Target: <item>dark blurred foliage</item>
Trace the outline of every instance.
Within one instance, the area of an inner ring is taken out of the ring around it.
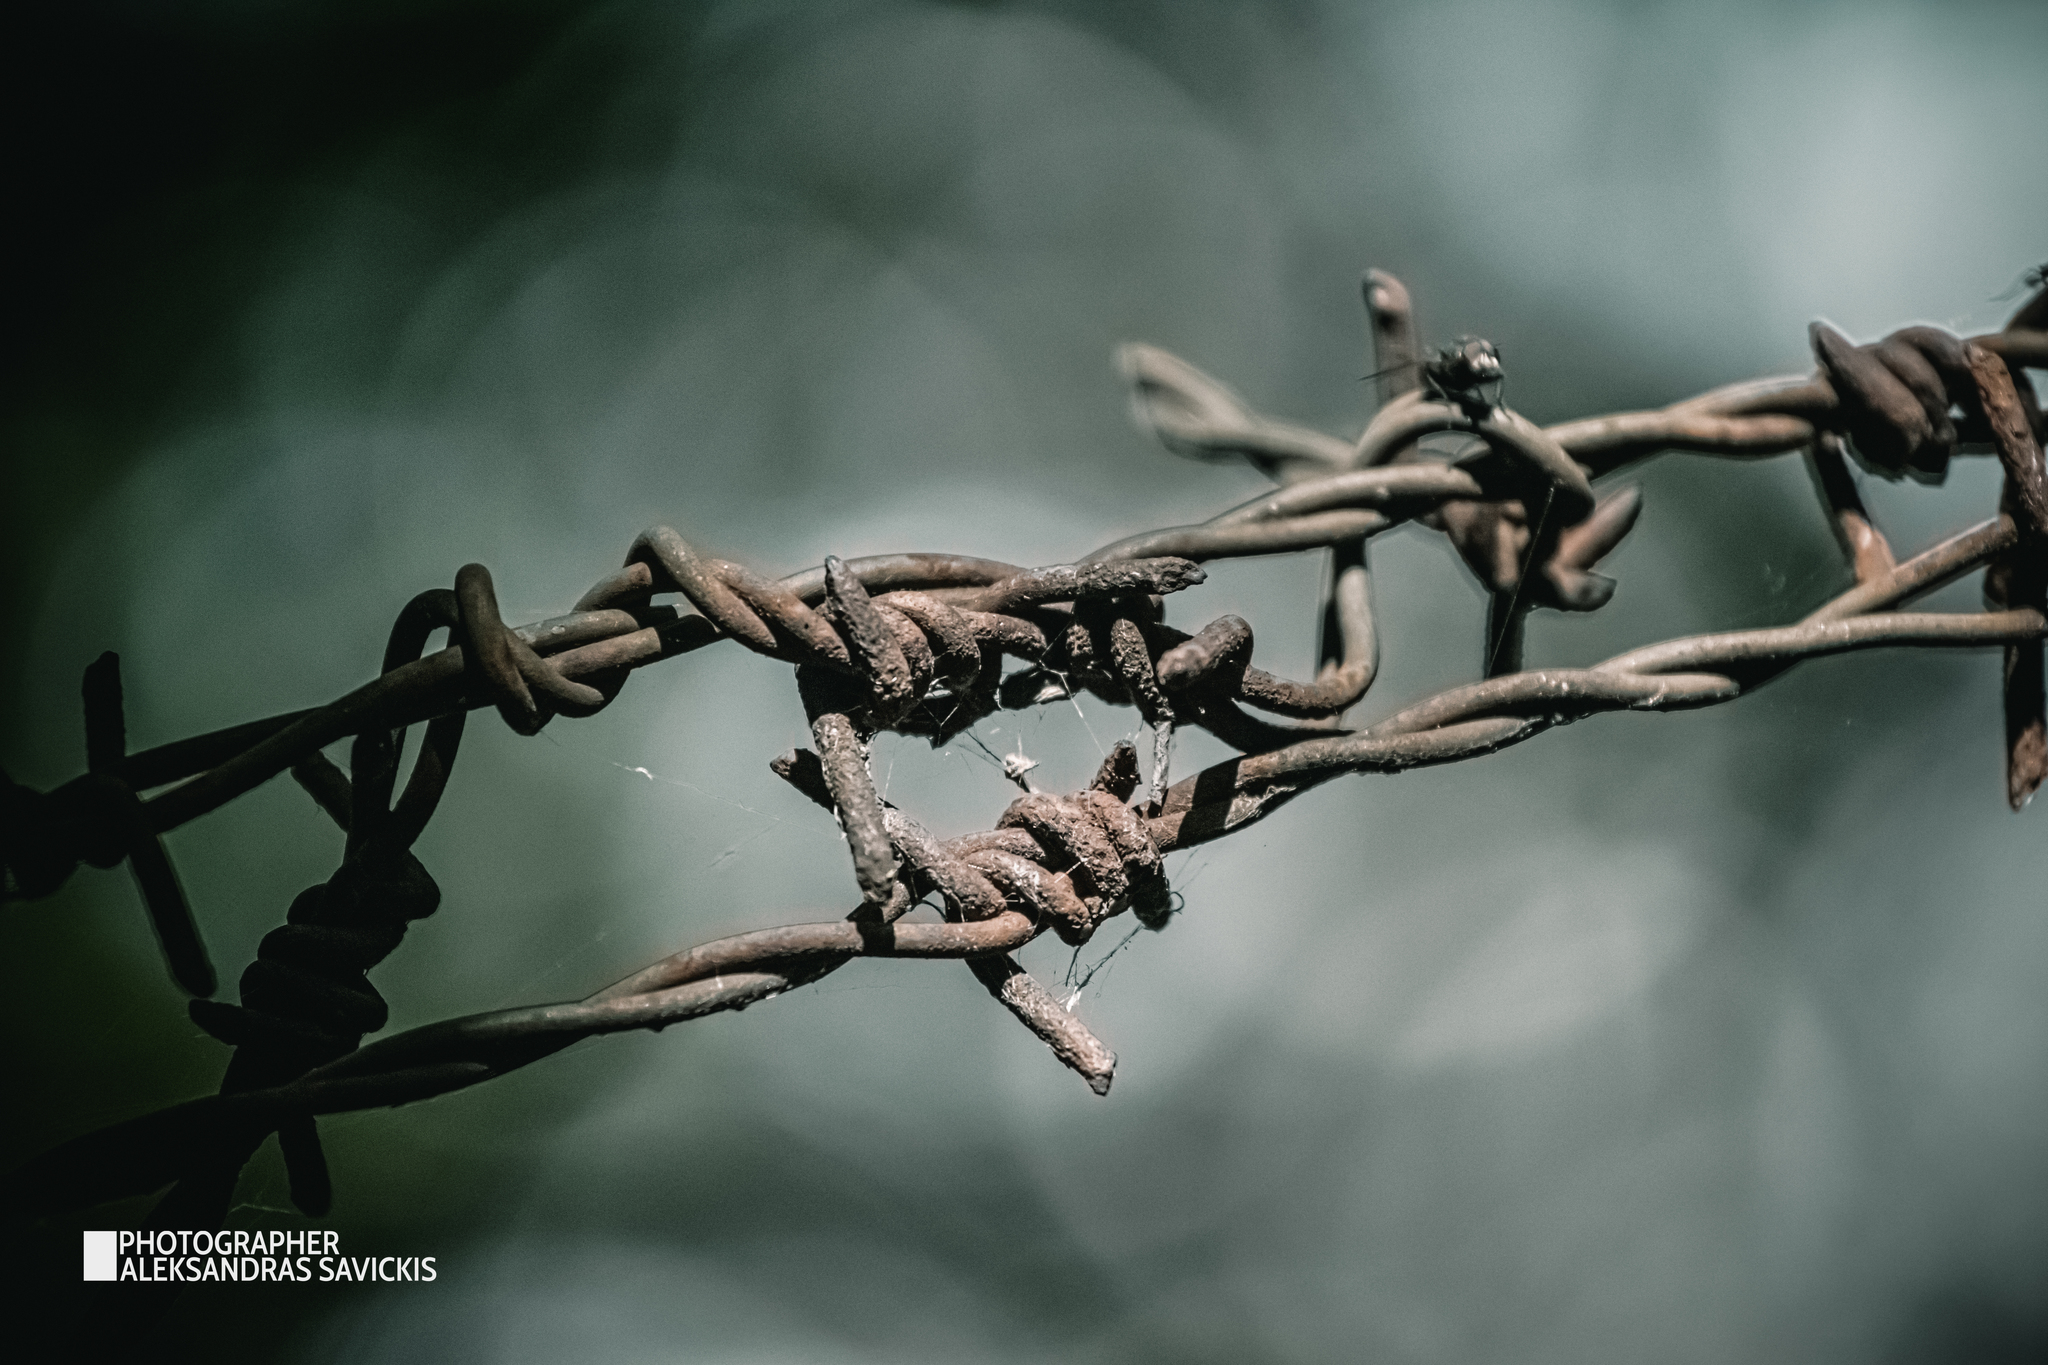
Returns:
[[[0,349],[5,412],[6,606],[11,620],[35,595],[51,545],[65,534],[68,513],[103,493],[152,438],[233,398],[239,376],[227,333],[252,297],[276,283],[278,244],[323,181],[347,177],[367,155],[402,142],[410,205],[432,225],[442,249],[406,266],[429,271],[507,210],[613,159],[655,158],[663,150],[653,128],[641,147],[594,117],[621,57],[617,44],[586,43],[580,61],[560,62],[559,44],[589,5],[550,3],[323,4],[89,3],[19,6],[7,25],[4,94],[13,143],[6,231],[13,318]],[[360,356],[374,356],[409,306],[414,279],[383,280],[348,322],[366,333]],[[547,90],[524,90],[542,55],[557,59]]]

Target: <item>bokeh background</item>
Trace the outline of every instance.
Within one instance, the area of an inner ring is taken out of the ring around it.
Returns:
[[[1250,470],[1182,464],[1130,425],[1110,349],[1147,339],[1230,381],[1263,410],[1350,433],[1370,414],[1358,272],[1384,266],[1410,283],[1427,339],[1481,332],[1504,350],[1510,402],[1540,421],[1671,400],[1727,380],[1805,367],[1804,325],[1824,315],[1861,337],[1916,319],[1981,330],[2045,247],[2048,8],[1983,4],[641,3],[96,3],[10,16],[11,326],[5,339],[5,765],[45,788],[82,769],[79,669],[119,649],[136,747],[331,698],[368,677],[396,608],[472,559],[491,565],[510,619],[560,611],[654,522],[766,571],[903,548],[1055,563],[1134,530],[1204,517],[1262,486]],[[591,1044],[457,1097],[324,1121],[346,1249],[439,1258],[434,1285],[216,1288],[186,1296],[164,1328],[170,1350],[258,1361],[2012,1361],[2048,1358],[2048,838],[2003,808],[1996,654],[1882,653],[1815,663],[1730,708],[1592,720],[1480,763],[1326,787],[1253,831],[1171,862],[1187,911],[1098,970],[1077,1009],[1121,1054],[1115,1091],[1098,1101],[951,964],[864,963],[754,1011]],[[422,854],[446,898],[377,974],[397,1028],[483,1008],[578,996],[663,953],[725,932],[843,912],[852,883],[832,824],[767,772],[804,726],[787,670],[727,648],[638,673],[609,712],[522,740],[481,714]],[[70,1135],[212,1089],[226,1051],[187,1022],[124,873],[90,872],[3,917],[10,1163]],[[1792,620],[1848,581],[1799,463],[1663,458],[1631,472],[1649,498],[1602,613],[1532,622],[1532,660],[1582,663],[1649,639]],[[230,984],[297,891],[331,872],[340,838],[286,779],[170,836],[216,961]],[[1441,539],[1411,528],[1376,543],[1386,662],[1367,717],[1474,674],[1484,604]],[[1307,557],[1221,564],[1172,618],[1249,617],[1266,667],[1307,673],[1321,564]],[[875,762],[891,798],[946,834],[986,825],[1012,795],[988,752],[883,741]],[[984,722],[987,749],[1036,757],[1047,786],[1076,787],[1134,714],[1089,701]],[[13,1233],[15,1324],[75,1311],[76,1228],[140,1223],[142,1200]],[[1870,483],[1866,496],[1902,551],[1988,515],[1997,471],[1975,459],[1937,489]],[[241,1187],[238,1226],[300,1228],[268,1151]],[[1026,962],[1055,984],[1101,961],[1120,930],[1080,954],[1035,944]]]

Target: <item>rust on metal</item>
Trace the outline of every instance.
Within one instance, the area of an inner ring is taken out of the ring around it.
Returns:
[[[14,1171],[4,1189],[13,1213],[33,1215],[171,1187],[153,1217],[168,1226],[218,1223],[240,1168],[269,1133],[278,1134],[296,1202],[318,1213],[332,1198],[316,1117],[409,1102],[504,1075],[585,1038],[742,1009],[817,980],[858,957],[961,958],[1001,1005],[1100,1095],[1109,1090],[1114,1054],[1010,956],[1046,931],[1078,944],[1126,910],[1156,930],[1173,914],[1163,855],[1245,829],[1324,781],[1478,758],[1594,713],[1691,709],[1731,701],[1808,658],[1880,647],[2003,649],[2007,796],[2018,809],[2048,775],[2041,660],[2048,619],[2048,476],[2042,465],[2043,416],[2022,368],[2048,357],[2048,289],[2033,295],[2004,332],[1971,339],[1914,326],[1861,346],[1823,323],[1811,331],[1818,373],[1730,385],[1668,407],[1539,427],[1499,402],[1497,352],[1472,338],[1429,373],[1406,288],[1377,271],[1364,284],[1380,408],[1354,442],[1260,415],[1228,388],[1177,357],[1145,345],[1118,352],[1140,419],[1179,454],[1248,460],[1279,487],[1201,523],[1130,536],[1070,563],[1034,568],[936,552],[836,559],[777,581],[706,553],[669,527],[653,527],[563,615],[516,628],[502,621],[488,569],[472,563],[400,609],[377,678],[327,704],[128,754],[117,661],[106,655],[85,674],[86,774],[48,793],[4,781],[8,894],[48,895],[79,865],[130,864],[194,1022],[234,1049],[218,1093],[71,1140]],[[610,706],[634,671],[729,639],[794,668],[815,747],[775,759],[774,770],[842,823],[860,902],[846,917],[755,931],[682,950],[582,999],[474,1014],[370,1041],[389,1013],[366,975],[440,899],[412,847],[440,803],[470,711],[491,706],[519,733]],[[1641,492],[1592,484],[1629,461],[1668,449],[1756,457],[1808,448],[1817,490],[1855,584],[1795,624],[1664,640],[1583,668],[1523,669],[1521,625],[1531,610],[1595,611],[1616,591],[1595,568],[1636,525]],[[868,746],[884,730],[945,742],[998,709],[1035,706],[1083,691],[1137,710],[1156,736],[1150,784],[1127,742],[1078,793],[1025,792],[990,829],[939,840],[875,791]],[[299,894],[239,980],[239,1004],[211,1000],[214,976],[160,837],[288,770],[345,833],[335,875]],[[1346,726],[1379,669],[1367,553],[1369,539],[1410,521],[1444,533],[1491,600],[1479,677],[1359,727]],[[1301,683],[1253,667],[1253,626],[1223,615],[1191,634],[1164,623],[1162,600],[1204,582],[1203,560],[1327,549],[1317,676]],[[1899,563],[1858,496],[1849,466],[1936,480],[1958,454],[1995,453],[2006,473],[1997,516]],[[1168,784],[1170,737],[1188,725],[1207,730],[1238,754]],[[1904,611],[1915,598],[1982,568],[1989,611]],[[427,726],[404,788],[397,781],[403,731]],[[321,751],[342,739],[354,744],[347,776]],[[940,922],[909,916],[935,896]]]

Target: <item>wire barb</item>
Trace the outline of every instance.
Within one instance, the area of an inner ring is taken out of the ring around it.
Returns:
[[[24,1217],[172,1186],[155,1219],[218,1222],[243,1162],[274,1131],[301,1208],[324,1211],[333,1195],[315,1117],[413,1101],[498,1077],[586,1038],[741,1009],[818,980],[856,957],[955,958],[1099,1095],[1109,1090],[1115,1056],[1010,956],[1048,930],[1077,945],[1122,912],[1157,930],[1174,914],[1163,855],[1244,829],[1324,781],[1478,758],[1594,713],[1681,710],[1734,700],[1809,658],[1882,646],[2002,648],[2008,797],[2018,809],[2048,774],[2041,659],[2048,622],[2048,473],[2042,462],[2043,417],[2023,367],[2048,362],[2048,288],[2029,298],[2003,332],[1965,340],[1922,326],[1861,346],[1816,323],[1817,374],[1733,385],[1663,409],[1538,427],[1485,393],[1485,351],[1457,353],[1472,383],[1422,380],[1408,291],[1378,271],[1364,282],[1383,402],[1355,443],[1264,417],[1196,368],[1150,346],[1118,352],[1140,417],[1177,453],[1248,459],[1280,487],[1203,523],[1129,537],[1072,563],[1033,569],[951,554],[841,558],[774,582],[655,526],[565,615],[514,629],[502,622],[490,571],[473,563],[400,610],[377,679],[326,705],[128,754],[117,659],[106,654],[85,675],[87,774],[47,794],[4,782],[8,894],[46,896],[79,864],[132,863],[176,976],[200,996],[213,977],[158,837],[288,769],[346,834],[335,875],[301,893],[240,980],[240,1004],[193,1000],[193,1020],[235,1049],[218,1094],[82,1136],[36,1158],[0,1184],[8,1212]],[[775,759],[773,770],[842,822],[862,899],[847,918],[745,933],[680,951],[580,1000],[474,1014],[367,1042],[389,1013],[366,975],[440,899],[411,848],[442,797],[469,711],[490,705],[520,734],[609,705],[631,671],[727,639],[794,667],[816,746]],[[1666,448],[1748,457],[1805,448],[1856,585],[1793,625],[1668,639],[1583,668],[1522,670],[1518,637],[1530,609],[1597,610],[1615,590],[1594,568],[1635,525],[1642,499],[1632,487],[1595,495],[1591,479]],[[1081,792],[1025,791],[984,831],[940,841],[874,791],[867,749],[883,730],[947,741],[995,710],[1061,700],[1081,690],[1136,709],[1155,737],[1151,780],[1140,808],[1137,750],[1120,742]],[[1495,601],[1489,674],[1353,731],[1340,725],[1379,667],[1366,556],[1369,538],[1412,521],[1443,532]],[[1201,584],[1205,559],[1323,548],[1333,551],[1316,679],[1297,683],[1254,668],[1252,626],[1224,615],[1192,635],[1165,624],[1163,598]],[[1937,479],[1955,454],[1995,452],[2006,472],[1999,516],[1898,564],[1856,495],[1846,460]],[[1206,729],[1239,754],[1167,786],[1171,737],[1187,725]],[[1915,598],[1983,567],[1988,612],[1903,611]],[[405,727],[427,726],[403,789],[397,781]],[[346,776],[321,751],[354,740]],[[1426,453],[1424,440],[1457,436],[1456,456]],[[905,919],[936,895],[942,923]],[[654,604],[675,592],[693,611]]]

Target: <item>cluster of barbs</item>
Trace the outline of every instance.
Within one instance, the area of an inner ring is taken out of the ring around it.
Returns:
[[[235,1174],[265,1136],[278,1132],[300,1206],[319,1212],[330,1197],[314,1116],[405,1103],[480,1083],[597,1034],[655,1028],[774,997],[866,956],[964,959],[984,986],[1100,1094],[1109,1090],[1115,1056],[1011,956],[1046,930],[1076,945],[1126,909],[1155,930],[1173,913],[1163,856],[1247,827],[1299,793],[1348,772],[1390,772],[1484,755],[1596,712],[1685,709],[1735,699],[1807,658],[1884,645],[2004,647],[2008,793],[2017,810],[2048,772],[2041,679],[2048,541],[2042,414],[2024,371],[2048,364],[2048,289],[2038,290],[2001,333],[1969,338],[1913,327],[1861,348],[1817,323],[1817,375],[1739,383],[1666,408],[1538,427],[1499,402],[1499,353],[1469,338],[1425,361],[1400,282],[1374,271],[1365,280],[1382,406],[1355,442],[1263,417],[1193,366],[1149,346],[1119,352],[1140,416],[1176,453],[1251,461],[1279,487],[1204,523],[1131,536],[1070,565],[1031,569],[956,554],[909,554],[845,560],[772,581],[656,527],[566,615],[515,629],[502,622],[487,569],[473,564],[402,612],[378,678],[332,703],[129,755],[107,734],[108,659],[87,682],[90,774],[48,795],[10,785],[9,872],[26,892],[54,889],[74,848],[107,866],[125,846],[162,856],[156,837],[288,769],[349,834],[341,871],[301,895],[242,980],[240,1006],[193,1000],[194,1020],[238,1049],[219,1094],[77,1138],[14,1173],[8,1204],[28,1215],[176,1186],[155,1221],[187,1227],[223,1216]],[[751,932],[686,949],[582,1000],[449,1019],[361,1046],[387,1013],[365,974],[440,895],[409,849],[438,802],[468,710],[491,705],[521,734],[608,706],[633,669],[729,638],[794,667],[816,747],[776,758],[773,770],[837,817],[851,852],[861,904],[844,920]],[[1596,494],[1593,479],[1665,449],[1756,457],[1804,449],[1858,583],[1792,626],[1672,639],[1581,669],[1520,669],[1521,621],[1532,609],[1593,610],[1615,590],[1593,567],[1628,533],[1641,506],[1636,489]],[[940,841],[876,793],[868,746],[884,730],[947,742],[999,708],[1038,705],[1082,690],[1137,709],[1156,737],[1149,783],[1133,746],[1119,743],[1081,793],[1024,792],[989,830]],[[1442,530],[1492,595],[1483,676],[1355,731],[1342,718],[1368,691],[1379,664],[1366,552],[1370,538],[1412,520]],[[1252,666],[1252,628],[1227,615],[1190,634],[1164,624],[1163,599],[1203,582],[1202,560],[1329,549],[1321,665],[1313,682],[1288,681]],[[1935,479],[1958,451],[1992,450],[2006,471],[1999,514],[1901,564],[1872,524],[1847,468],[1850,449],[1869,468]],[[1168,785],[1167,739],[1188,724],[1209,730],[1239,755]],[[1983,567],[1989,611],[1915,614],[1902,605]],[[180,984],[210,995],[203,950],[168,911],[157,916]],[[427,721],[427,735],[402,794],[393,800],[404,726]],[[77,832],[104,805],[125,821],[118,837]],[[136,865],[154,914],[170,872]],[[354,736],[350,775],[320,751]],[[1423,443],[1448,432],[1470,448],[1450,458]],[[904,918],[936,897],[940,923]],[[668,593],[688,600],[687,614],[652,601]]]

